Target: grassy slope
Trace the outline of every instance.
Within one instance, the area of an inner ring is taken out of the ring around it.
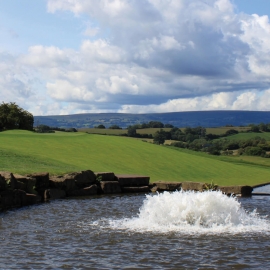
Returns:
[[[39,134],[23,131],[9,131],[0,133],[0,170],[7,170],[19,173],[26,173],[40,171],[48,171],[52,174],[58,174],[73,171],[90,169],[94,171],[112,171],[116,173],[135,174],[149,175],[152,181],[162,180],[173,181],[191,181],[214,182],[221,185],[244,184],[252,185],[270,181],[270,171],[268,166],[260,166],[253,163],[246,163],[242,161],[235,161],[231,158],[220,158],[201,153],[159,146],[144,142],[135,139],[111,136],[90,135],[83,133],[63,133],[59,132],[54,134]]]
[[[247,140],[252,138],[259,137],[266,139],[268,141],[270,141],[270,132],[263,132],[261,133],[238,133],[238,134],[226,137],[226,139],[231,140]]]

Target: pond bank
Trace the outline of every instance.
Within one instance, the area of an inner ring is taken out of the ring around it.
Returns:
[[[150,176],[132,175],[119,175],[112,172],[94,172],[90,170],[75,172],[59,176],[52,176],[47,172],[29,174],[24,176],[8,172],[0,171],[0,210],[5,210],[31,205],[56,199],[62,199],[67,197],[90,196],[101,194],[139,193],[157,192],[183,190],[204,191],[214,188],[209,184],[194,182],[170,182],[162,181],[150,183]],[[215,189],[219,190],[228,195],[251,196],[253,188],[249,186],[241,186],[219,187],[215,186]]]

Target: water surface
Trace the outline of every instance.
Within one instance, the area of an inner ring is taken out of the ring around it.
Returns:
[[[201,193],[186,193],[177,192],[151,195],[121,195],[59,200],[44,204],[9,211],[0,215],[0,268],[35,269],[161,269],[225,269],[232,268],[243,269],[270,268],[269,256],[270,252],[270,239],[269,198],[265,197],[258,197],[242,199],[232,199],[217,192]]]

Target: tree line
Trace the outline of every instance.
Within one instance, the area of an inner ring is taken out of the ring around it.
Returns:
[[[14,102],[6,103],[2,102],[0,106],[0,130],[19,129],[29,130],[33,130],[34,118],[32,114],[25,110],[21,108],[15,103]]]

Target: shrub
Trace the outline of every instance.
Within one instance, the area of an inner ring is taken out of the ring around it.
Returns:
[[[113,125],[108,128],[110,129],[123,129],[117,125]]]
[[[94,127],[95,128],[102,129],[106,129],[106,127],[102,124],[99,125]]]
[[[186,148],[186,143],[182,142],[175,142],[170,145],[176,147],[181,148]]]
[[[233,129],[230,129],[226,131],[225,134],[226,136],[238,134],[239,132],[237,130]]]
[[[244,152],[246,155],[255,156],[264,156],[266,153],[267,152],[260,147],[247,147]]]

